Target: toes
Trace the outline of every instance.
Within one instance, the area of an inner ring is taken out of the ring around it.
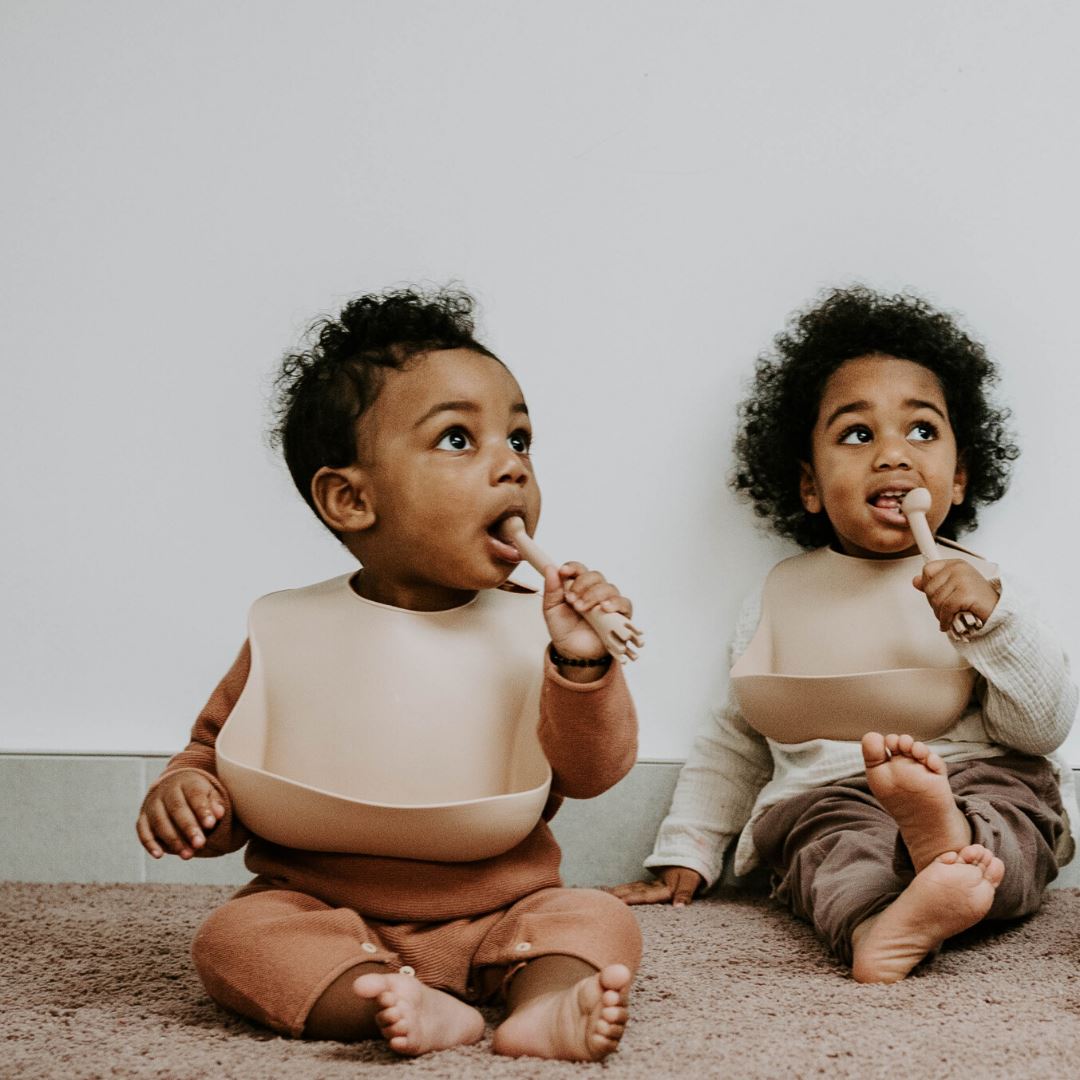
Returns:
[[[378,1019],[379,1025],[383,1033],[386,1038],[406,1037],[409,1033],[409,1027],[403,1019],[399,1018],[398,1020],[389,1023],[385,1023]]]
[[[632,977],[630,971],[625,965],[615,964],[607,967],[598,973],[600,985],[605,991],[613,991],[621,995],[628,987]]]
[[[906,756],[912,756],[913,748],[915,744],[915,740],[909,734],[902,734],[896,737],[896,745],[900,752]]]
[[[394,1004],[376,1014],[376,1020],[379,1025],[384,1028],[388,1028],[402,1021],[404,1015],[401,1009]]]
[[[377,999],[388,991],[388,986],[385,976],[377,974],[368,974],[358,977],[353,983],[353,990],[361,997],[368,999]]]
[[[875,767],[885,762],[888,758],[885,738],[878,732],[869,732],[863,735],[861,746],[865,765],[869,767]]]
[[[894,733],[891,733],[885,736],[885,745],[890,755],[898,752],[900,748],[900,736]]]

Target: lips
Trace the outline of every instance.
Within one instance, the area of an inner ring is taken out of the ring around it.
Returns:
[[[516,564],[522,561],[522,557],[515,546],[503,539],[501,531],[503,523],[509,518],[517,516],[525,520],[525,512],[523,508],[513,507],[504,511],[486,527],[485,531],[489,539],[490,547],[495,557],[503,561]]]
[[[894,511],[899,511],[904,497],[915,485],[895,485],[883,488],[869,496],[867,502],[878,509]]]

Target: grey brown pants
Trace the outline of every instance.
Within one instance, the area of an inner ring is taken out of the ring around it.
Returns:
[[[769,808],[753,826],[754,843],[762,861],[774,872],[774,896],[811,924],[840,960],[850,965],[852,932],[860,923],[887,907],[912,881],[915,872],[895,822],[871,793],[864,776],[804,793]],[[971,825],[973,840],[1003,860],[1006,872],[986,919],[999,920],[1025,916],[1038,910],[1045,886],[1057,876],[1056,844],[1066,826],[1059,791],[1050,763],[1045,758],[1012,752],[998,757],[965,761],[949,766],[949,781],[958,805]]]

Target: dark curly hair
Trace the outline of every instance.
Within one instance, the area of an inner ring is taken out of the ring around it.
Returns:
[[[464,290],[446,288],[428,293],[411,287],[365,295],[347,303],[338,317],[318,320],[308,333],[313,342],[308,350],[285,355],[275,380],[274,425],[269,434],[273,445],[280,446],[296,487],[318,517],[311,490],[311,479],[322,466],[343,467],[356,461],[356,423],[377,399],[387,369],[401,370],[414,358],[431,350],[468,349],[499,360],[474,338],[473,299]]]
[[[999,378],[982,345],[968,337],[949,315],[936,310],[920,298],[908,294],[882,295],[862,286],[832,290],[806,311],[795,314],[774,341],[774,354],[759,357],[749,397],[739,406],[740,423],[735,443],[736,466],[730,484],[752,502],[756,515],[768,519],[777,533],[808,549],[832,543],[835,534],[825,513],[808,514],[799,498],[800,461],[811,461],[811,436],[827,380],[845,361],[870,354],[881,354],[917,362],[935,374],[941,383],[960,454],[968,474],[964,501],[951,509],[939,532],[952,540],[976,525],[978,507],[998,500],[1007,490],[1012,463],[1020,454],[1006,425],[1010,413],[989,401],[988,390]]]

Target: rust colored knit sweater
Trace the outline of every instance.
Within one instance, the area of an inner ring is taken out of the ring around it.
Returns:
[[[492,912],[540,889],[561,885],[559,848],[547,824],[565,797],[588,798],[606,791],[627,773],[636,759],[636,713],[619,664],[612,664],[602,678],[584,685],[563,679],[545,654],[538,735],[553,772],[551,793],[540,822],[520,844],[499,856],[475,862],[448,863],[298,850],[275,845],[251,833],[233,815],[229,796],[216,773],[215,738],[244,688],[250,670],[250,647],[245,643],[231,669],[219,684],[195,722],[188,746],[170,760],[161,778],[182,769],[196,769],[206,775],[220,792],[226,812],[197,855],[214,857],[247,845],[245,866],[276,886],[304,892],[332,905],[348,907],[372,918],[390,921],[440,921]]]

